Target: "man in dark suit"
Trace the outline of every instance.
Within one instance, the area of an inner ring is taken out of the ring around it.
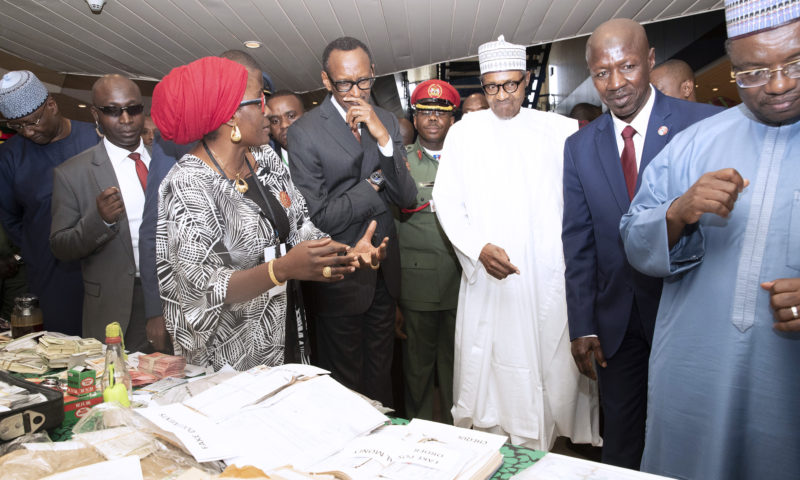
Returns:
[[[661,280],[646,276],[632,269],[626,260],[618,229],[621,217],[627,211],[638,184],[638,175],[675,134],[695,122],[718,112],[717,107],[678,100],[664,96],[650,85],[648,76],[656,60],[643,28],[633,20],[614,19],[599,26],[587,41],[586,58],[594,84],[602,100],[610,110],[570,137],[565,144],[564,171],[564,209],[562,237],[566,266],[566,284],[569,326],[573,357],[581,372],[591,378],[599,377],[600,396],[605,420],[603,462],[638,470],[643,448],[645,428],[648,359],[661,288]],[[594,362],[602,366],[595,375]]]
[[[97,80],[92,89],[92,113],[105,138],[97,145],[73,157],[55,169],[52,203],[51,249],[56,257],[62,260],[80,260],[84,283],[83,336],[104,339],[106,323],[119,322],[125,332],[127,348],[134,351],[149,350],[145,332],[144,300],[139,277],[138,235],[144,204],[144,196],[150,155],[140,138],[144,122],[144,108],[139,87],[132,81],[119,75],[107,75]]]
[[[317,362],[343,384],[387,405],[392,403],[390,372],[393,348],[395,301],[399,293],[399,252],[390,204],[408,208],[415,203],[417,190],[405,164],[405,154],[396,116],[369,103],[370,90],[374,82],[374,66],[368,48],[356,38],[344,37],[332,41],[323,52],[322,82],[330,93],[319,107],[307,113],[290,127],[288,137],[291,153],[290,169],[293,181],[303,194],[315,225],[338,241],[352,245],[362,236],[371,220],[377,220],[376,238],[390,238],[387,258],[372,270],[361,270],[337,284],[313,284],[310,290],[317,331],[318,350]]]

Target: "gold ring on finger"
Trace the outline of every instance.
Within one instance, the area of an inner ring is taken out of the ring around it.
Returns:
[[[331,278],[332,274],[332,270],[330,266],[325,266],[322,270],[322,274],[324,278]]]

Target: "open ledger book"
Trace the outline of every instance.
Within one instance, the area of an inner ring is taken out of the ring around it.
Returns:
[[[418,419],[413,419],[410,424],[382,427],[368,436],[356,438],[336,454],[311,467],[308,471],[315,474],[328,474],[343,480],[364,480],[377,478],[418,480],[483,480],[489,478],[502,465],[503,457],[499,450],[506,441],[506,437]]]

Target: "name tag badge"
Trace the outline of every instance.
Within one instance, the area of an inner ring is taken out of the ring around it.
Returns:
[[[430,211],[433,212],[437,211],[435,209],[434,201],[431,197],[431,200],[429,202]]]
[[[266,263],[276,258],[281,257],[285,255],[287,250],[285,242],[275,246],[271,246],[265,247],[264,252],[264,258]],[[270,298],[281,294],[285,292],[287,284],[285,283],[279,286],[275,286],[268,291]]]
[[[273,259],[281,257],[285,255],[287,250],[285,242],[275,246],[271,246],[265,247],[264,252],[264,262],[266,263]]]

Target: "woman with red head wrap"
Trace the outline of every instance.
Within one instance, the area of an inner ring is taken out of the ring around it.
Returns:
[[[176,353],[185,356],[190,363],[218,368],[228,363],[240,371],[254,366],[308,361],[304,316],[296,280],[335,281],[369,263],[377,264],[385,255],[387,239],[377,248],[371,245],[374,224],[354,248],[333,241],[311,223],[303,196],[296,190],[283,163],[269,145],[269,134],[261,72],[220,57],[206,57],[172,70],[154,89],[152,116],[163,137],[181,143],[200,142],[174,166],[161,185],[156,240],[157,269],[167,328],[171,335]]]

